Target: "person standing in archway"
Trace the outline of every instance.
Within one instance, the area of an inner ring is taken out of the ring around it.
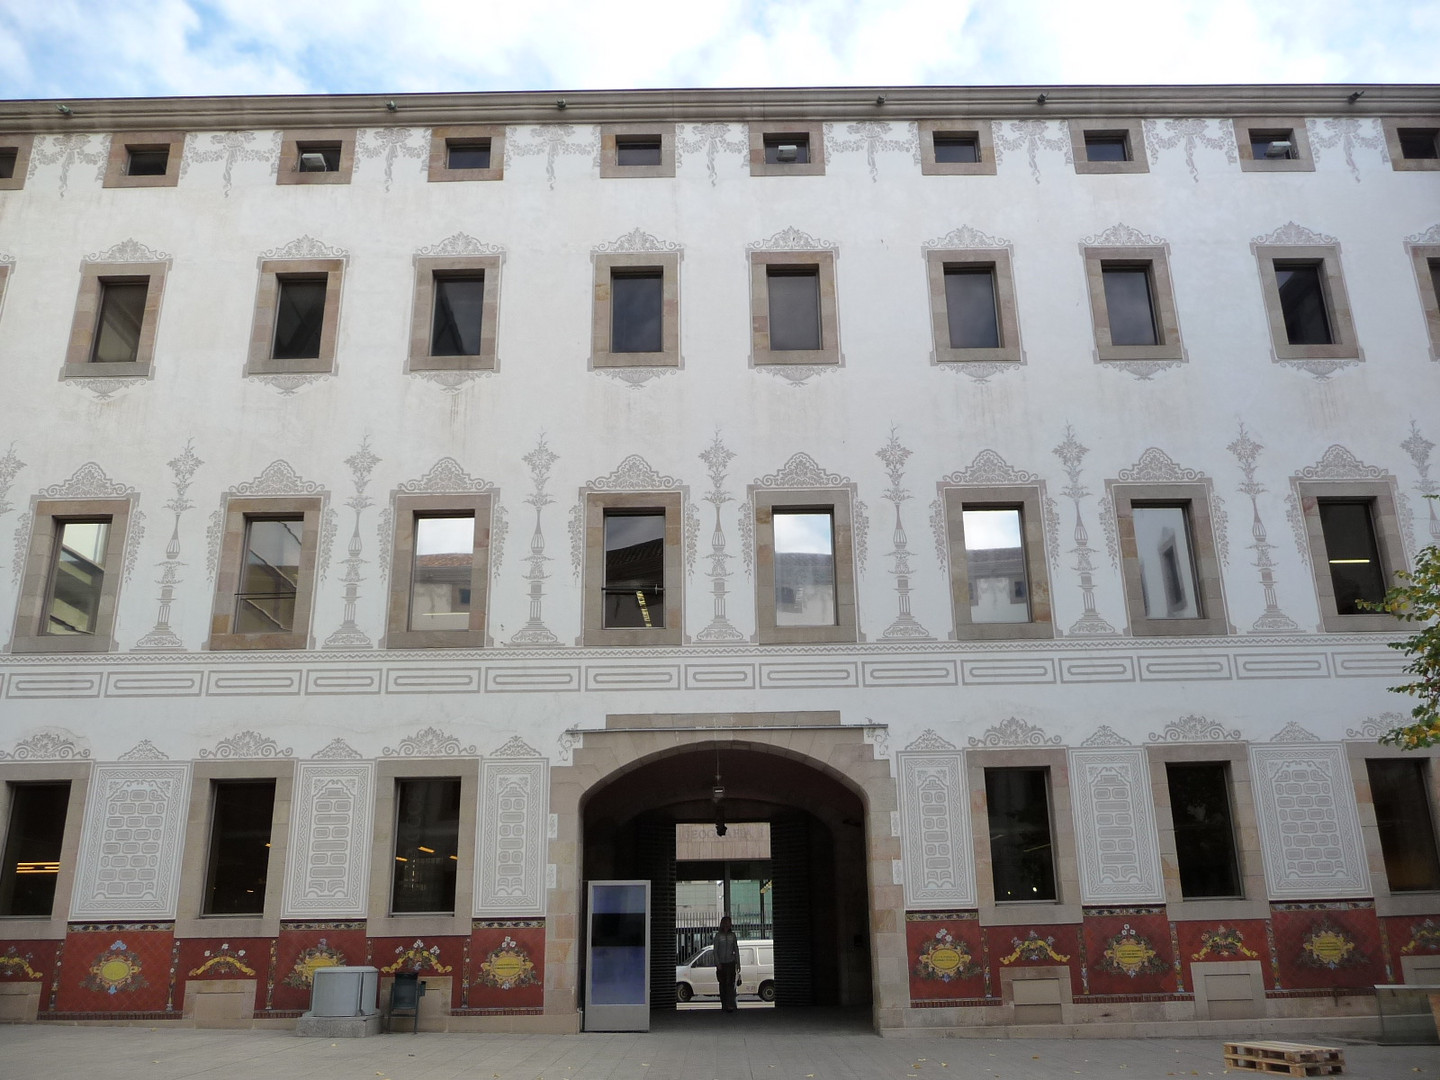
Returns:
[[[722,1012],[737,1012],[736,994],[739,960],[738,939],[733,931],[731,917],[727,915],[722,918],[713,942],[713,948]]]

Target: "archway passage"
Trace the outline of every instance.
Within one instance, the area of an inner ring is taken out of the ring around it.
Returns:
[[[803,1005],[853,1006],[871,1003],[870,929],[864,806],[858,794],[832,776],[793,757],[732,744],[699,743],[640,762],[591,790],[582,804],[583,876],[586,880],[643,878],[652,881],[651,1008],[673,1008],[675,1001],[674,967],[677,961],[675,924],[676,824],[715,822],[716,812],[712,793],[718,764],[724,788],[724,814],[727,821],[768,822],[770,833],[776,1005],[780,1008]]]

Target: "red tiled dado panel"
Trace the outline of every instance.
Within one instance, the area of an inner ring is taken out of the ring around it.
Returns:
[[[55,1010],[59,1013],[112,1013],[163,1012],[172,1004],[171,994],[173,933],[170,924],[110,924],[101,926],[85,925],[67,934]]]
[[[1212,921],[1176,922],[1176,930],[1184,985],[1188,991],[1194,992],[1195,981],[1190,968],[1196,963],[1252,961],[1261,963],[1266,989],[1275,989],[1265,920],[1233,920],[1228,922]]]
[[[415,972],[423,982],[429,976],[451,978],[451,999],[446,1009],[460,1008],[463,996],[462,991],[465,981],[465,962],[468,937],[440,937],[436,938],[377,938],[370,940],[371,963],[380,969],[381,978],[401,972]]]
[[[543,1008],[545,928],[544,919],[517,919],[513,920],[475,920],[470,938],[468,983],[463,999],[469,1009],[506,1011],[518,1009],[538,1009]]]
[[[982,934],[976,912],[914,912],[906,914],[906,941],[911,1002],[980,998],[986,996]]]
[[[1433,956],[1440,955],[1440,915],[1425,916],[1394,916],[1382,920],[1389,946],[1394,982],[1401,982],[1403,970],[1402,961],[1403,957]]]
[[[992,976],[992,993],[998,996],[1000,992],[1000,972],[1009,967],[1040,966],[1069,966],[1073,993],[1077,997],[1083,994],[1081,970],[1082,958],[1078,937],[1078,927],[1074,924],[1054,926],[1021,924],[1013,926],[986,927],[985,933]]]
[[[305,1011],[310,1005],[314,970],[323,966],[364,965],[370,962],[364,920],[354,921],[282,923],[280,934],[274,944],[274,976],[268,991],[268,1009],[281,1012]]]
[[[0,983],[41,982],[40,1012],[48,1011],[50,998],[53,990],[56,964],[61,945],[60,941],[54,939],[34,941],[0,940]]]
[[[1095,995],[1172,994],[1177,990],[1170,926],[1163,908],[1114,914],[1109,912],[1085,915],[1084,928],[1089,994]]]
[[[267,938],[217,939],[182,939],[179,944],[179,963],[177,967],[175,1000],[183,1004],[185,997],[185,983],[192,981],[255,979],[256,983],[256,998],[254,1007],[258,1012],[265,1008],[267,982],[272,976],[270,968],[272,939]]]
[[[1341,901],[1306,903],[1273,903],[1271,910],[1280,986],[1283,990],[1349,988],[1369,988],[1388,981],[1379,923],[1371,901]]]

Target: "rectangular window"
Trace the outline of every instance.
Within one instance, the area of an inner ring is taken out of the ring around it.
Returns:
[[[487,138],[470,140],[460,139],[446,140],[446,168],[452,170],[472,170],[489,169],[491,165],[491,140]]]
[[[935,362],[939,363],[962,362],[1019,362],[1022,357],[1009,251],[1002,249],[966,249],[958,250],[927,250],[926,256]]]
[[[801,267],[770,267],[767,272],[767,287],[769,318],[769,348],[772,352],[804,350],[817,352],[822,346],[819,268]]]
[[[810,158],[808,134],[802,133],[782,133],[768,134],[764,136],[764,145],[765,163],[771,165],[780,165],[809,164]]]
[[[297,143],[298,159],[297,169],[302,172],[340,172],[342,147],[340,142],[302,141]]]
[[[966,564],[969,586],[970,618],[971,624],[1006,623],[1027,623],[1031,621],[1025,554],[1023,545],[1022,510],[1015,508],[968,508],[962,511]]]
[[[1249,138],[1252,160],[1259,161],[1296,160],[1297,156],[1292,129],[1250,129]]]
[[[1403,120],[1392,118],[1383,118],[1382,123],[1392,168],[1397,171],[1432,171],[1440,169],[1440,117],[1428,116],[1424,117],[1408,117]]]
[[[95,635],[100,626],[100,609],[106,583],[106,565],[110,543],[111,518],[92,520],[71,520],[58,522],[43,633],[51,635]]]
[[[414,554],[411,578],[408,631],[465,631],[469,629],[472,606],[472,581],[475,559],[475,513],[416,514],[414,522]]]
[[[616,164],[622,167],[660,166],[662,160],[662,144],[659,136],[623,136],[616,139]]]
[[[969,133],[935,132],[933,136],[934,160],[939,164],[952,164],[956,163],[971,164],[981,161],[978,135]]]
[[[1363,614],[1368,612],[1359,605],[1363,602],[1374,604],[1382,601],[1387,590],[1386,579],[1375,534],[1372,503],[1367,500],[1324,499],[1319,501],[1318,510],[1337,613],[1342,615]]]
[[[918,122],[921,175],[995,175],[996,170],[993,140],[993,126],[991,122],[967,118],[962,121],[922,120]]]
[[[1203,617],[1197,590],[1187,505],[1150,505],[1132,504],[1135,545],[1138,560],[1144,611],[1146,619],[1197,619]]]
[[[660,268],[637,268],[625,270],[611,269],[611,335],[610,352],[615,353],[657,353],[663,351],[664,271]]]
[[[993,266],[977,265],[946,265],[944,271],[945,295],[950,347],[954,349],[999,349],[1000,337],[995,291],[995,274]]]
[[[0,871],[0,916],[46,918],[52,916],[70,793],[70,782],[12,783],[9,787],[9,816]]]
[[[126,172],[128,176],[136,177],[141,176],[147,177],[162,176],[166,174],[169,157],[169,146],[152,147],[128,146],[128,160]]]
[[[1181,361],[1185,359],[1169,266],[1167,246],[1083,248],[1095,335],[1096,357],[1099,361],[1168,360]]]
[[[1131,160],[1127,136],[1122,132],[1087,132],[1084,137],[1085,159],[1089,162],[1126,162]]]
[[[1143,128],[1140,119],[1107,117],[1103,118],[1073,118],[1068,121],[1074,167],[1077,174],[1145,173],[1149,171]]]
[[[1111,344],[1118,346],[1152,346],[1159,343],[1148,267],[1102,264],[1102,274]]]
[[[649,122],[632,124],[603,124],[600,128],[601,151],[599,161],[601,178],[647,178],[675,176],[675,124]]]
[[[1242,896],[1230,794],[1229,768],[1225,762],[1167,763],[1166,768],[1182,897],[1187,900],[1206,898],[1234,898]]]
[[[824,126],[821,122],[777,122],[753,123],[749,124],[749,162],[751,176],[790,176],[823,175],[825,171]]]
[[[1408,565],[1399,518],[1396,511],[1393,481],[1308,481],[1296,479],[1291,481],[1300,506],[1323,628],[1328,632],[1401,631],[1402,623],[1389,613],[1364,610],[1360,601],[1381,601],[1396,572]]]
[[[604,515],[604,541],[605,563],[603,628],[664,628],[664,594],[665,590],[664,553],[666,518],[663,510],[629,512],[607,511]]]
[[[483,317],[485,301],[485,278],[482,272],[472,276],[436,276],[434,282],[434,305],[430,352],[431,356],[479,356],[481,351]]]
[[[1387,878],[1391,892],[1440,891],[1440,857],[1428,784],[1428,761],[1387,758],[1366,760],[1366,764]]]
[[[391,895],[391,913],[396,914],[438,914],[454,912],[458,861],[461,780],[457,778],[396,780],[396,820],[394,830],[394,864]]]
[[[1320,262],[1284,263],[1278,261],[1274,263],[1275,275],[1288,343],[1292,345],[1330,345],[1334,343],[1326,307]]]
[[[1231,632],[1225,611],[1220,569],[1211,520],[1209,484],[1203,482],[1142,485],[1105,482],[1114,500],[1124,590],[1131,634],[1138,636],[1178,636],[1223,635]]]
[[[15,178],[18,150],[14,147],[0,147],[0,180],[10,180]]]
[[[320,356],[322,335],[325,318],[327,283],[325,278],[282,276],[278,282],[278,303],[275,321],[275,332],[271,356],[275,360],[315,359]]]
[[[1299,117],[1250,117],[1234,119],[1233,125],[1240,167],[1243,172],[1279,172],[1314,171],[1314,162],[1308,139],[1308,131],[1304,119]]]
[[[291,632],[294,627],[302,543],[303,517],[297,515],[280,518],[247,517],[244,547],[244,566],[236,599],[233,634]]]
[[[261,915],[264,911],[276,783],[272,780],[216,781],[212,787],[211,827],[202,913],[206,915]]]
[[[626,367],[680,367],[679,307],[680,252],[637,254],[593,254],[595,279],[592,310],[591,369]]]
[[[93,349],[90,359],[92,363],[134,363],[139,356],[149,283],[147,279],[137,281],[102,279],[100,283],[100,304]]]
[[[1053,637],[1041,512],[1043,491],[1037,487],[942,487],[950,564],[950,576],[956,639],[995,639]]]
[[[1428,338],[1430,360],[1440,360],[1440,244],[1407,243],[1406,247],[1414,270],[1422,317]]]
[[[834,531],[833,514],[829,511],[778,509],[773,512],[775,626],[833,626],[837,624]]]
[[[409,354],[407,370],[494,370],[496,365],[496,335],[500,265],[499,256],[417,258]]]
[[[353,169],[356,135],[354,129],[310,129],[283,131],[280,159],[276,174],[276,183],[282,185],[349,184]]]
[[[984,773],[995,902],[1054,901],[1057,896],[1049,801],[1049,770],[1045,768],[985,768]]]
[[[167,132],[128,132],[111,136],[108,156],[103,177],[103,187],[110,188],[174,187],[178,184],[185,137],[185,132],[171,131]]]
[[[281,373],[328,373],[334,370],[344,259],[299,260],[262,260],[255,314],[246,369],[246,375]]]
[[[1253,244],[1259,265],[1264,301],[1276,361],[1327,359],[1364,359],[1358,345],[1341,270],[1339,245],[1324,245],[1285,247]]]
[[[431,128],[427,181],[432,182],[457,182],[503,180],[505,125],[453,125]]]
[[[25,183],[34,139],[33,135],[6,134],[0,136],[0,191],[22,189]]]

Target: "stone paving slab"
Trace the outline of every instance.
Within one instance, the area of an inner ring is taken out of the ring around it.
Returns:
[[[214,1031],[185,1028],[24,1025],[0,1027],[0,1076],[7,1080],[476,1080],[963,1080],[1138,1080],[1225,1076],[1220,1039],[1083,1040],[880,1038],[865,1030],[799,1022],[757,1026],[743,1015],[716,1014],[706,1023],[669,1023],[650,1033],[564,1035],[458,1034],[399,1034],[331,1041],[272,1030]],[[1386,1046],[1344,1041],[1346,1080],[1434,1080],[1440,1076],[1440,1049],[1435,1046]],[[1236,1080],[1254,1073],[1229,1073]]]

